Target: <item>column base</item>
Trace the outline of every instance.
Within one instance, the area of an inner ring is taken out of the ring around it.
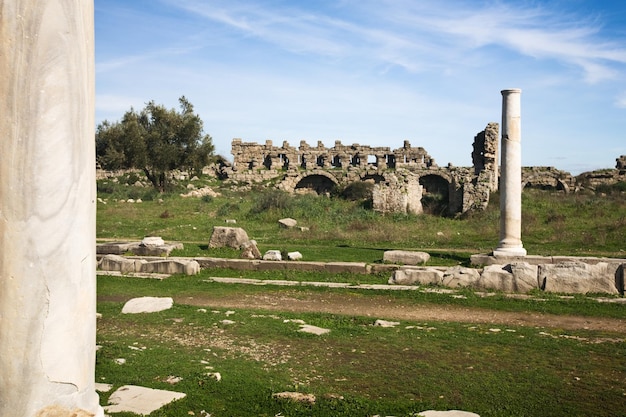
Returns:
[[[498,248],[493,251],[492,255],[496,257],[525,257],[527,254],[527,250],[522,247],[506,247],[504,248]]]

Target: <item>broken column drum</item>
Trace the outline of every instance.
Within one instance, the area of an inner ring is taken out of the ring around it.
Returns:
[[[0,265],[0,416],[92,415],[104,416],[95,387],[96,300],[95,249],[94,45],[93,0],[0,0],[0,96]]]
[[[521,176],[521,120],[520,89],[502,90],[502,132],[501,155],[500,200],[501,217],[500,224],[500,242],[493,256],[525,256],[526,252],[521,241],[521,195],[522,191]]]

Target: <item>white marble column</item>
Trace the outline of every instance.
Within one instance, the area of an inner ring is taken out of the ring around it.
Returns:
[[[493,256],[506,256],[510,257],[521,256],[526,256],[527,252],[523,247],[521,239],[521,195],[522,191],[521,178],[521,106],[520,102],[521,90],[516,89],[501,90],[502,98],[502,131],[501,154],[500,201],[501,216],[500,233],[500,241],[497,249],[493,252]]]
[[[95,255],[94,58],[93,0],[0,0],[0,416],[36,417],[51,415],[104,415],[94,388],[96,317]]]

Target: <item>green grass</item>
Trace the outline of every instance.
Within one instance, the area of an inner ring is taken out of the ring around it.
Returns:
[[[118,386],[129,384],[185,392],[187,397],[151,414],[151,417],[197,415],[204,409],[213,416],[361,416],[384,415],[407,416],[428,409],[459,409],[473,411],[482,416],[618,416],[623,410],[626,376],[626,343],[605,340],[616,336],[604,332],[493,325],[404,321],[396,328],[373,327],[374,316],[273,312],[250,309],[237,309],[229,316],[224,308],[190,306],[180,301],[170,310],[154,314],[120,315],[123,302],[132,296],[170,294],[183,301],[187,297],[244,295],[262,291],[289,291],[290,295],[324,290],[275,289],[223,285],[177,276],[163,281],[100,277],[98,311],[104,315],[98,324],[98,344],[102,346],[97,356],[96,380]],[[579,310],[594,313],[582,298],[578,300],[549,300],[536,305],[524,300],[507,300],[521,310],[533,311],[537,308],[564,314]],[[440,294],[411,293],[375,293],[367,296],[396,297],[408,307],[456,300]],[[296,404],[272,398],[272,393],[294,391],[314,394],[318,399],[314,405]],[[300,333],[294,319],[332,330],[328,335],[316,336]],[[184,378],[173,386],[164,381],[171,375]],[[218,382],[208,376],[207,372],[220,372],[223,381]],[[461,300],[469,306],[480,306],[479,298],[471,299]],[[604,315],[611,315],[606,304],[595,303]],[[489,300],[491,307],[502,305],[503,301]],[[119,365],[113,361],[125,357],[127,364]],[[105,404],[109,394],[101,394],[101,403]],[[229,325],[220,322],[227,318],[236,322]],[[359,292],[345,291],[357,297]]]
[[[297,195],[284,199],[276,198],[277,192],[259,191],[239,193],[223,189],[220,197],[201,199],[180,197],[176,194],[167,194],[139,204],[122,203],[114,201],[115,194],[99,194],[108,204],[99,203],[97,214],[97,238],[102,239],[140,239],[149,235],[160,236],[169,241],[180,241],[188,244],[184,256],[213,256],[207,246],[213,227],[226,225],[225,219],[234,219],[262,249],[296,250],[303,253],[306,260],[381,262],[383,250],[393,249],[420,250],[446,258],[457,257],[452,261],[438,261],[434,264],[445,265],[468,262],[469,254],[490,252],[498,244],[500,215],[497,195],[492,196],[489,209],[459,218],[446,218],[429,215],[381,215],[364,208],[360,202],[341,199],[306,195]],[[626,201],[621,194],[615,193],[604,196],[586,193],[572,194],[554,193],[530,189],[523,192],[523,207],[522,238],[528,253],[539,255],[559,255],[626,257],[623,235],[626,230]],[[308,231],[279,229],[277,220],[284,217],[291,217],[297,220],[299,225],[309,227]],[[213,185],[218,190],[219,182]]]
[[[213,416],[411,416],[426,409],[462,409],[486,416],[621,416],[626,392],[626,346],[623,333],[445,322],[403,322],[396,328],[372,327],[375,318],[360,314],[290,313],[278,307],[272,311],[244,308],[227,317],[225,309],[210,306],[213,301],[251,297],[306,300],[329,295],[407,310],[421,308],[461,308],[467,311],[510,312],[625,320],[624,304],[600,303],[588,296],[578,295],[567,298],[535,291],[530,299],[513,299],[499,293],[486,297],[466,289],[450,294],[430,292],[428,286],[418,291],[392,291],[239,285],[208,282],[208,278],[221,276],[246,278],[361,283],[386,283],[389,274],[336,274],[290,271],[239,271],[224,269],[204,269],[198,276],[173,276],[162,281],[105,276],[98,277],[98,310],[104,317],[98,321],[96,379],[117,387],[128,384],[185,392],[187,397],[150,414],[156,416],[200,416],[203,409]],[[207,248],[212,229],[233,218],[263,250],[300,251],[306,261],[345,261],[381,263],[385,249],[423,250],[431,254],[429,265],[468,265],[470,254],[488,252],[497,245],[499,230],[498,196],[493,196],[489,209],[459,218],[429,216],[379,215],[364,208],[362,203],[333,197],[289,196],[258,190],[242,194],[221,188],[218,180],[200,180],[223,193],[216,198],[184,199],[177,194],[185,191],[184,182],[175,193],[160,195],[129,184],[137,179],[128,177],[119,182],[99,182],[99,197],[107,201],[97,205],[97,239],[139,240],[149,234],[185,243],[185,249],[173,255],[238,258],[238,250]],[[626,203],[622,193],[605,190],[605,195],[552,193],[526,189],[523,195],[523,242],[529,254],[625,257]],[[137,296],[172,296],[177,300],[173,309],[155,314],[121,315],[123,302]],[[282,390],[316,394],[315,405],[292,403],[271,397]],[[296,318],[332,331],[323,337],[299,333]],[[291,216],[310,231],[280,229],[276,220]],[[128,198],[143,198],[141,205],[114,201]],[[184,378],[174,386],[165,381],[170,375]],[[223,378],[219,383],[206,373],[219,371]],[[128,359],[124,366],[114,363],[117,358]],[[230,326],[220,322],[227,318],[236,322]],[[109,394],[101,394],[101,403],[105,405]]]

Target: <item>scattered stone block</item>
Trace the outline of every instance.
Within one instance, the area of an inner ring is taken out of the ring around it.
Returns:
[[[616,279],[618,272],[619,265],[600,262],[594,265],[578,262],[564,262],[555,264],[545,264],[539,265],[538,278],[538,284],[544,291],[549,292],[586,294],[587,293],[602,293],[617,294]]]
[[[141,415],[148,415],[167,404],[179,399],[184,398],[187,394],[177,392],[153,389],[137,386],[128,385],[118,388],[109,398],[109,405],[102,408],[108,413],[112,413],[129,412]]]
[[[263,256],[263,260],[277,261],[281,261],[282,260],[282,256],[280,251],[278,250],[268,250]]]
[[[295,261],[303,260],[302,259],[303,257],[301,253],[297,251],[293,252],[288,252],[287,256],[288,260]]]
[[[142,263],[141,268],[138,272],[149,273],[178,274],[195,275],[200,272],[200,266],[198,262],[194,260],[182,259],[166,259],[164,260],[158,260]]]
[[[308,394],[297,392],[282,392],[280,393],[276,393],[271,397],[278,399],[283,399],[298,402],[306,403],[310,404],[314,404],[317,398],[312,394]]]
[[[383,262],[397,263],[407,265],[417,265],[424,264],[430,260],[430,256],[428,253],[416,251],[393,250],[389,251],[385,251],[383,257]]]
[[[533,289],[537,288],[537,266],[522,262],[516,262],[506,265],[489,265],[485,267],[479,279],[475,284],[475,288],[508,292],[527,293]]]
[[[380,327],[391,328],[400,325],[400,322],[398,322],[388,321],[379,319],[374,322],[374,326]]]
[[[442,284],[447,287],[453,288],[466,287],[470,287],[474,286],[476,282],[480,279],[480,274],[478,270],[472,268],[468,268],[459,266],[455,266],[446,270],[443,277]]]
[[[128,252],[131,252],[133,247],[137,246],[137,242],[107,242],[109,243],[99,244],[96,246],[96,250],[97,254],[103,254],[103,255],[107,254],[122,255]]]
[[[166,243],[159,237],[151,237],[149,238],[144,238],[140,244],[134,246],[130,249],[133,254],[140,256],[169,256],[174,249],[184,249],[184,245],[178,242],[172,243]]]
[[[391,277],[387,283],[391,285],[414,285],[418,284],[425,285],[442,285],[444,273],[442,271],[435,268],[422,268],[418,269],[402,268],[393,272]]]
[[[330,329],[321,328],[316,326],[305,324],[301,324],[299,332],[308,333],[317,335],[321,335],[325,334],[330,333]]]
[[[237,249],[240,249],[245,243],[251,241],[244,229],[236,227],[230,227],[214,226],[212,234],[209,243],[209,248],[229,247]]]
[[[118,271],[122,273],[129,273],[136,272],[135,265],[135,261],[130,259],[125,258],[119,255],[106,255],[99,261],[98,267],[103,270],[110,271]]]
[[[258,248],[255,240],[250,240],[242,244],[242,251],[239,258],[246,259],[261,259],[262,256]]]
[[[141,297],[139,298],[134,298],[125,303],[122,310],[122,314],[150,313],[157,312],[169,309],[173,306],[173,299],[170,297]]]
[[[294,219],[290,218],[286,218],[278,220],[279,226],[283,228],[292,228],[296,227],[297,223],[298,222]]]

